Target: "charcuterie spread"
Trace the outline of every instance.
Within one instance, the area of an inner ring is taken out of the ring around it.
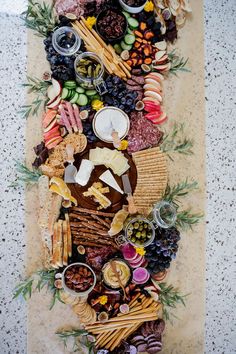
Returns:
[[[24,14],[25,24],[43,37],[46,58],[51,70],[42,74],[42,79],[28,78],[28,87],[34,92],[44,96],[44,111],[42,115],[42,139],[34,149],[35,155],[31,168],[21,165],[22,180],[38,183],[39,216],[38,220],[44,252],[44,270],[38,273],[38,290],[48,283],[54,297],[66,305],[79,317],[77,351],[82,347],[97,354],[124,353],[143,353],[154,354],[161,351],[165,346],[161,339],[169,316],[168,307],[174,309],[178,302],[184,304],[185,299],[174,286],[166,284],[165,279],[173,264],[181,241],[181,228],[196,224],[202,215],[186,210],[180,210],[179,198],[197,187],[196,182],[187,180],[173,186],[169,185],[167,160],[172,152],[191,153],[192,142],[186,138],[181,141],[176,138],[181,127],[176,123],[169,129],[165,122],[172,119],[165,110],[165,94],[164,83],[173,72],[188,71],[185,60],[168,47],[178,39],[178,31],[184,24],[191,9],[188,0],[170,0],[140,1],[124,0],[115,1],[57,0],[53,6],[32,1]],[[31,295],[32,286],[37,280],[33,276],[17,287],[15,295]],[[24,116],[37,114],[38,108],[28,105]]]

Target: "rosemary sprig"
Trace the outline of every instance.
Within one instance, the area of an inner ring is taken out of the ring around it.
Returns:
[[[39,170],[31,170],[25,165],[15,160],[16,164],[16,171],[18,174],[18,176],[17,181],[12,183],[11,186],[12,187],[16,187],[23,183],[28,184],[33,184],[38,182],[38,180],[42,174]]]
[[[36,290],[40,292],[47,285],[47,289],[51,291],[52,296],[52,300],[50,306],[50,310],[52,309],[56,301],[57,300],[63,303],[63,302],[60,297],[60,290],[58,289],[54,286],[54,282],[56,271],[57,270],[45,270],[43,269],[33,274],[28,278],[17,285],[14,291],[14,295],[13,297],[14,299],[21,296],[26,300],[31,297],[33,291]]]
[[[179,153],[185,155],[189,155],[193,154],[192,147],[193,149],[193,140],[187,138],[184,134],[184,123],[175,123],[171,131],[171,132],[165,134],[161,147],[162,151],[166,153],[171,160],[173,160],[173,159],[170,155],[170,153]]]
[[[87,331],[80,329],[73,329],[69,330],[61,331],[56,332],[56,333],[63,342],[65,348],[66,346],[67,348],[67,343],[68,339],[72,337],[74,340],[73,347],[73,351],[76,352],[80,352],[81,346],[87,348],[89,354],[95,353],[94,352],[95,342],[95,338],[89,335]],[[89,337],[92,337],[92,341],[90,340],[91,338]]]
[[[176,317],[173,313],[170,312],[170,309],[176,309],[177,305],[181,304],[185,306],[185,298],[190,294],[184,295],[181,294],[178,289],[174,288],[172,285],[168,285],[168,284],[164,282],[162,283],[158,283],[159,289],[160,287],[159,299],[163,306],[163,316],[165,320],[170,320],[171,316]]]
[[[46,95],[48,87],[51,85],[51,82],[46,80],[42,80],[38,78],[27,76],[27,81],[29,81],[21,86],[29,88],[28,89],[28,93],[39,93],[43,95]]]
[[[187,195],[189,193],[199,188],[198,185],[197,181],[189,181],[187,177],[184,181],[180,182],[175,185],[172,186],[168,185],[165,191],[165,193],[163,197],[163,199],[173,204],[174,204],[174,206],[178,208],[180,203],[179,198],[179,197],[183,197]]]
[[[14,299],[20,296],[23,296],[24,300],[31,298],[32,292],[33,281],[35,281],[30,277],[29,277],[16,286],[14,290],[13,299]]]
[[[37,97],[33,100],[31,104],[25,105],[22,106],[20,111],[19,112],[22,116],[22,117],[27,119],[30,115],[31,114],[34,116],[38,114],[39,109],[43,103],[44,106],[45,105],[47,101],[47,97],[46,95],[48,87],[51,85],[51,82],[49,81],[40,80],[40,79],[28,76],[27,75],[27,80],[28,82],[21,85],[28,88],[28,93],[37,93]]]
[[[177,213],[176,226],[184,230],[186,230],[189,228],[193,229],[192,228],[192,226],[198,224],[203,216],[205,216],[201,213],[194,213],[190,210],[184,210]]]
[[[29,0],[28,2],[28,6],[26,11],[22,13],[22,19],[24,20],[26,27],[27,27],[37,32],[36,35],[40,37],[45,37],[47,36],[49,32],[53,31],[56,26],[57,22],[56,16],[54,15],[53,8],[53,2],[51,5],[47,5],[44,1],[41,5],[39,2],[34,2],[33,0]]]
[[[194,213],[190,210],[179,210],[181,202],[178,198],[186,196],[189,193],[193,191],[198,189],[198,183],[195,181],[190,181],[190,183],[186,177],[186,180],[182,182],[178,183],[172,187],[168,185],[166,189],[164,194],[163,199],[173,204],[176,209],[176,220],[175,225],[180,228],[184,230],[187,230],[188,228],[192,228],[192,226],[197,224],[203,216],[203,214],[201,213]]]
[[[177,72],[179,71],[186,72],[190,72],[190,69],[186,67],[186,66],[188,62],[188,58],[186,59],[183,58],[176,54],[176,50],[175,49],[169,53],[168,56],[169,60],[171,64],[170,73],[171,73],[177,76]]]

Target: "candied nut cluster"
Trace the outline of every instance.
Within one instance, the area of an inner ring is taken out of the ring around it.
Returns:
[[[77,292],[82,292],[86,291],[92,286],[94,281],[94,277],[92,273],[88,268],[83,266],[74,265],[70,267],[69,267],[65,274],[65,283],[68,288]]]

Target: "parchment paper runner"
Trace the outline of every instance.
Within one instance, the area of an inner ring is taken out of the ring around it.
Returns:
[[[175,162],[169,161],[170,183],[175,183],[189,177],[196,179],[200,185],[200,190],[185,199],[184,207],[192,206],[198,211],[205,211],[205,157],[204,86],[204,56],[203,33],[203,7],[202,0],[192,1],[193,15],[187,22],[185,26],[179,33],[179,38],[175,46],[184,57],[189,57],[189,64],[192,73],[180,73],[178,78],[171,75],[169,79],[165,81],[165,105],[169,118],[169,122],[173,121],[186,122],[186,126],[189,137],[194,138],[194,157],[175,156]],[[173,327],[169,322],[163,339],[164,345],[163,354],[204,354],[205,276],[205,232],[204,221],[199,226],[195,227],[193,232],[182,233],[179,251],[176,260],[172,262],[171,271],[166,281],[180,288],[181,292],[186,294],[191,293],[188,297],[186,309],[180,305],[175,313],[179,320],[174,319]],[[55,334],[57,330],[63,327],[79,325],[78,319],[68,306],[59,303],[49,312],[50,295],[35,293],[28,304],[28,354],[55,354],[68,353]],[[29,274],[38,269],[42,268],[41,259],[41,240],[39,230],[37,226],[37,187],[26,189],[26,223],[27,245],[27,270]],[[48,70],[42,41],[29,30],[28,35],[28,76],[42,77],[43,72]],[[27,164],[31,164],[34,158],[33,147],[41,141],[41,120],[40,116],[28,118],[26,138],[26,152]]]

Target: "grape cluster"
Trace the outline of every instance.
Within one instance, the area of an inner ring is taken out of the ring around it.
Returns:
[[[74,64],[75,56],[63,56],[56,52],[52,45],[52,33],[50,33],[48,37],[44,40],[45,50],[47,54],[46,58],[49,61],[52,73],[52,77],[60,81],[73,80],[75,79]]]
[[[95,142],[99,140],[98,139],[94,133],[92,125],[92,121],[94,116],[94,114],[92,111],[89,115],[88,119],[82,121],[83,127],[83,132],[86,136],[89,143]],[[83,106],[85,107],[81,107],[81,111],[84,110],[88,110],[91,108],[88,106]]]
[[[125,83],[119,77],[115,76],[108,76],[106,80],[105,80],[108,92],[109,93],[104,96],[104,99],[105,103],[111,106],[114,106],[121,109],[128,113],[135,109],[135,102],[138,96],[137,92],[128,90],[127,91]]]
[[[176,258],[176,254],[178,250],[178,242],[180,239],[180,232],[175,228],[173,227],[169,229],[162,229],[160,228],[156,229],[156,234],[153,243],[146,248],[146,252],[145,257],[148,261],[147,269],[152,273],[157,273],[161,272],[170,267],[171,260]]]

